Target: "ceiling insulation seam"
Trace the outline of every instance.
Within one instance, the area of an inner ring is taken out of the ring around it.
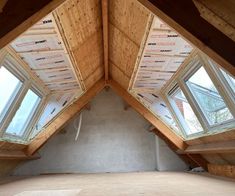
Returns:
[[[67,90],[75,87],[73,86],[69,87],[69,83],[66,83],[66,81],[74,80],[76,77],[74,73],[73,73],[71,69],[57,70],[53,70],[53,68],[61,67],[65,68],[68,67],[72,67],[72,63],[69,56],[68,57],[67,52],[59,33],[57,30],[57,26],[54,21],[53,15],[50,14],[35,24],[27,31],[11,43],[11,45],[13,48],[31,68],[36,74],[40,78],[41,78],[44,83],[53,83],[53,81],[61,81],[61,83],[56,82],[56,89],[54,89],[55,85],[50,85],[47,87],[51,90]],[[57,33],[49,36],[47,35],[27,35],[27,32],[36,29],[41,29],[41,33],[44,29],[47,31],[49,27],[50,31],[53,27],[53,32]],[[46,53],[33,53],[36,51],[49,51]],[[76,88],[80,89],[80,80]],[[50,50],[61,50],[57,52],[53,51],[51,54]],[[43,69],[50,70],[50,72],[46,71],[43,71]],[[28,53],[19,53],[26,51]]]

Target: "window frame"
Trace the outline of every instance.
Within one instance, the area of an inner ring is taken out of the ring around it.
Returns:
[[[21,66],[19,61],[13,56],[9,53],[6,51],[2,51],[4,52],[0,52],[0,67],[4,66],[10,72],[22,82],[22,86],[21,87],[16,94],[16,95],[5,113],[5,114],[0,123],[0,138],[6,139],[9,140],[14,140],[27,141],[35,123],[38,119],[43,106],[45,102],[45,100],[46,92],[31,78],[30,73],[29,73]],[[6,131],[7,128],[11,122],[19,108],[25,96],[29,89],[33,91],[35,94],[39,96],[41,100],[33,113],[31,114],[23,133],[21,136],[8,133]]]
[[[225,131],[229,130],[235,127],[235,104],[234,93],[228,82],[219,68],[217,64],[216,64],[211,60],[199,51],[198,50],[194,50],[181,66],[174,76],[171,78],[161,92],[162,96],[168,107],[171,113],[182,133],[185,139],[190,139],[203,136]],[[220,123],[214,125],[210,125],[207,118],[201,109],[197,101],[194,97],[189,87],[186,83],[189,78],[196,73],[201,66],[203,66],[210,78],[223,100],[233,117],[233,119]],[[177,87],[181,89],[203,129],[203,131],[196,133],[187,135],[185,128],[182,124],[184,124],[177,113],[176,110],[171,102],[170,97],[173,91],[175,91]]]

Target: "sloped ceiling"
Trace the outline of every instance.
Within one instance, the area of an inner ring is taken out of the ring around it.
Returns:
[[[170,34],[175,32],[169,32],[168,27],[154,20],[153,14],[136,0],[109,0],[109,14],[108,12],[109,21],[108,25],[109,29],[109,71],[111,78],[120,84],[125,90],[142,90],[141,87],[146,84],[137,74],[145,72],[143,67],[143,70],[138,69],[142,62],[141,56],[147,51],[144,48],[146,40],[150,43],[154,43],[151,39],[148,40],[148,34],[152,30],[159,33],[165,30]],[[80,76],[81,86],[86,92],[90,89],[94,89],[94,84],[99,83],[98,91],[103,88],[105,82],[101,81],[104,75],[104,59],[102,29],[102,15],[101,0],[91,0],[83,1],[67,0],[66,2],[56,9],[53,13],[53,15],[62,39],[75,66],[74,68],[76,73]],[[89,100],[86,100],[86,94],[83,97],[85,101],[83,105],[79,103],[79,99],[76,104],[80,110]],[[181,58],[176,60],[182,62],[187,55],[173,56],[176,58]],[[204,155],[207,160],[212,162],[212,155],[208,156]],[[46,141],[56,130],[52,133],[45,136],[46,140],[42,143],[43,145]],[[155,26],[151,29],[151,25],[153,21]],[[155,88],[154,83],[149,90],[153,90],[151,88]],[[191,47],[187,47],[188,51],[190,53]],[[227,156],[228,160],[232,160],[231,157]],[[157,79],[158,76],[154,76],[153,79]],[[67,115],[68,119],[73,115]],[[79,111],[73,110],[74,114]],[[171,61],[168,59],[164,59],[164,61]],[[174,72],[176,68],[172,68]],[[147,92],[142,92],[142,95]],[[170,78],[173,73],[169,76]],[[151,62],[149,66],[151,67]],[[137,75],[137,80],[135,79]]]

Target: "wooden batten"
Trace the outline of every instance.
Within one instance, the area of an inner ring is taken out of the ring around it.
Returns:
[[[132,76],[133,71],[135,70],[136,60],[138,56],[142,52],[139,52],[142,46],[141,44],[147,28],[151,22],[151,13],[144,7],[135,0],[117,0],[113,1],[109,1],[109,58],[110,76],[117,81],[126,89],[128,89],[130,80]],[[131,9],[131,14],[129,13]]]

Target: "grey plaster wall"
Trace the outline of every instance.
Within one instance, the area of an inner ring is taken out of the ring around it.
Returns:
[[[149,123],[131,108],[126,111],[123,108],[123,100],[110,90],[101,92],[91,103],[91,111],[83,110],[83,118],[81,130],[77,141],[74,141],[76,131],[71,122],[66,128],[66,134],[58,134],[51,139],[42,149],[40,153],[42,157],[38,160],[28,162],[22,165],[15,170],[14,174],[19,175],[33,175],[43,173],[86,173],[109,172],[151,171],[156,169],[156,153],[155,138],[154,134],[148,132]]]
[[[156,135],[156,169],[159,171],[181,171],[186,170],[188,169],[188,165],[187,165],[169,148],[165,142],[158,137]]]

